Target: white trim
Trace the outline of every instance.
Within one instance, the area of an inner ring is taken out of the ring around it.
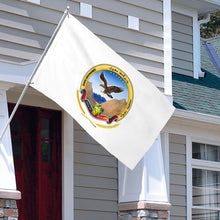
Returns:
[[[67,220],[71,219],[74,220],[74,147],[73,134],[74,126],[72,117],[67,114],[67,113],[63,111],[62,114],[62,213],[63,217],[62,218],[63,220]]]
[[[22,65],[10,63],[0,61],[0,81],[4,82],[8,82],[12,83],[21,84],[25,85],[27,82],[37,63],[36,62],[32,63],[29,62]]]
[[[164,30],[164,94],[167,95],[172,96],[172,17],[171,4],[171,0],[164,0],[163,5],[163,18],[164,24],[163,22]]]
[[[219,164],[220,162],[216,162],[203,160],[196,159],[192,159],[192,168],[194,168],[206,170],[219,171],[220,173],[220,169]]]
[[[164,165],[165,177],[166,184],[167,190],[168,202],[170,203],[170,172],[169,173],[170,169],[170,165],[169,152],[169,133],[167,132],[161,132],[161,143],[163,154]],[[169,217],[168,215],[168,220],[170,220],[170,210],[168,213]]]
[[[192,168],[191,164],[192,156],[192,143],[191,138],[188,134],[186,137],[186,167],[187,171],[186,175],[187,183],[186,182],[187,190],[187,220],[191,220],[192,212],[192,180]]]
[[[27,0],[27,1],[35,4],[39,4],[40,6],[40,0]]]
[[[163,131],[168,133],[168,134],[183,135],[184,136],[189,135],[189,132],[188,131],[184,132],[181,130],[176,130],[176,127],[175,129],[167,127],[166,126],[163,130]]]
[[[139,18],[132,16],[128,15],[128,28],[130,29],[137,30],[138,32],[139,28]]]
[[[188,8],[194,8],[194,9],[199,11],[199,13],[210,13],[214,12],[219,10],[220,2],[219,0],[189,0],[187,1],[183,0],[171,0],[174,2],[171,4],[175,4],[181,6],[179,7]],[[200,2],[202,7],[199,6]],[[207,8],[204,8],[205,7]],[[205,9],[205,12],[204,11]]]
[[[192,142],[200,143],[210,145],[216,145],[220,146],[220,135],[219,138],[217,140],[213,140],[213,138],[211,137],[192,137]]]
[[[192,206],[193,209],[197,209],[202,210],[204,209],[209,210],[216,210],[220,211],[220,208],[214,207],[213,208],[209,206],[210,207],[206,206]]]
[[[86,3],[80,2],[80,15],[88,18],[92,18],[92,5]]]
[[[169,170],[169,133],[167,132],[162,132],[161,135],[161,141],[163,153],[164,164],[165,176],[167,188],[168,200],[169,203],[170,201],[170,190],[169,183],[170,185],[169,177],[170,179]]]
[[[213,4],[220,6],[220,1],[218,0],[203,0],[203,1]]]
[[[193,206],[192,201],[192,168],[201,169],[207,170],[218,171],[220,172],[219,162],[209,161],[197,159],[193,159],[192,156],[192,143],[195,142],[207,144],[211,144],[207,138],[206,137],[206,141],[198,137],[188,137],[188,139],[187,144],[188,142],[187,155],[188,160],[187,163],[187,220],[191,220],[192,213],[192,209],[201,209],[216,210],[220,210],[220,209],[203,206]],[[219,145],[220,141],[216,144]]]
[[[14,165],[13,155],[11,138],[10,127],[8,127],[5,134],[4,135],[0,144],[0,172],[1,176],[0,185],[0,189],[11,190],[17,191],[16,190],[16,183]],[[0,131],[1,133],[4,127],[7,122],[9,116],[8,113],[8,106],[7,99],[6,90],[0,88]]]
[[[198,20],[198,12],[194,12],[193,15],[193,77],[198,80],[201,70],[200,66],[201,66],[200,49],[200,26]]]
[[[184,110],[176,109],[173,115],[175,117],[183,118],[188,119],[194,120],[196,121],[210,123],[218,125],[220,125],[220,117],[206,114],[196,112],[188,111]]]
[[[206,13],[208,14],[205,14],[204,18],[198,21],[200,26],[201,25],[208,23],[210,21],[210,17],[211,17],[210,13]]]

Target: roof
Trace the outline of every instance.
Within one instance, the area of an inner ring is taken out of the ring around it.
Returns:
[[[176,108],[183,109],[189,111],[197,112],[211,115],[220,116],[220,75],[217,71],[214,65],[210,59],[204,47],[203,43],[207,41],[212,44],[212,45],[219,57],[220,57],[220,37],[210,39],[206,40],[202,39],[201,42],[201,60],[202,70],[206,73],[204,78],[197,79],[191,78],[193,77],[173,73],[173,89],[174,105]]]

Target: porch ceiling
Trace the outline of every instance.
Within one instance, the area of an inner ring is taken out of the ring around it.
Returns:
[[[173,3],[178,3],[179,5],[183,5],[183,6],[197,9],[200,16],[201,16],[207,13],[211,13],[213,12],[220,11],[220,1],[218,0],[172,0]]]

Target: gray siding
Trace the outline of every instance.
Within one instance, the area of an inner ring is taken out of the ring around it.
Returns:
[[[101,146],[95,142],[76,122],[74,125],[74,145],[75,149],[74,156],[74,178],[75,214],[75,219],[79,220],[83,220],[87,219],[94,220],[101,219],[110,220],[117,219],[117,206],[118,202],[117,193],[117,160],[112,156]]]
[[[32,4],[24,1],[8,0],[0,0],[0,6],[1,10],[0,19],[1,28],[0,33],[0,59],[8,61],[21,63],[25,61],[34,60],[38,60],[55,28],[66,6],[69,5],[71,9],[71,13],[74,15],[93,32],[129,62],[137,69],[150,79],[157,86],[162,90],[164,86],[163,81],[163,25],[162,0],[135,1],[125,0],[120,1],[116,0],[103,1],[95,0],[82,1],[93,5],[93,18],[91,19],[79,16],[80,0],[65,0],[61,1],[47,0],[41,0],[41,5]],[[130,15],[140,18],[140,31],[131,30],[127,28],[127,16]]]
[[[170,150],[169,154],[170,162],[170,201],[172,205],[172,208],[170,214],[170,219],[173,220],[186,220],[186,143],[185,136],[179,135],[170,134],[169,137],[169,142]]]
[[[172,14],[172,26],[173,48],[173,72],[190,76],[193,76],[193,22],[192,17],[191,17],[174,12]]]

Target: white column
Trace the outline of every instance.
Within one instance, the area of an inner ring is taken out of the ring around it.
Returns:
[[[161,144],[161,140],[160,136],[159,136],[140,162],[138,164],[134,170],[129,169],[121,163],[119,163],[119,203],[128,202],[135,202],[142,201],[151,202],[168,203],[168,199],[166,183],[165,176],[163,160]]]
[[[14,166],[11,138],[10,132],[10,128],[8,128],[2,140],[2,143],[0,143],[0,190],[16,190],[16,184]],[[1,133],[8,119],[8,110],[7,101],[6,90],[8,89],[4,88],[2,90],[2,86],[0,84],[0,131]]]
[[[198,20],[198,13],[196,10],[193,14],[193,62],[193,74],[194,78],[198,79],[201,71],[200,64],[200,26]]]
[[[172,19],[171,4],[171,0],[164,0],[163,3],[163,17],[164,37],[164,94],[168,96],[172,96]]]
[[[63,111],[62,124],[63,122],[62,129],[62,181],[62,198],[63,220],[70,220],[68,219],[74,220],[74,140],[73,136],[74,132],[74,125],[73,118],[67,113]]]

